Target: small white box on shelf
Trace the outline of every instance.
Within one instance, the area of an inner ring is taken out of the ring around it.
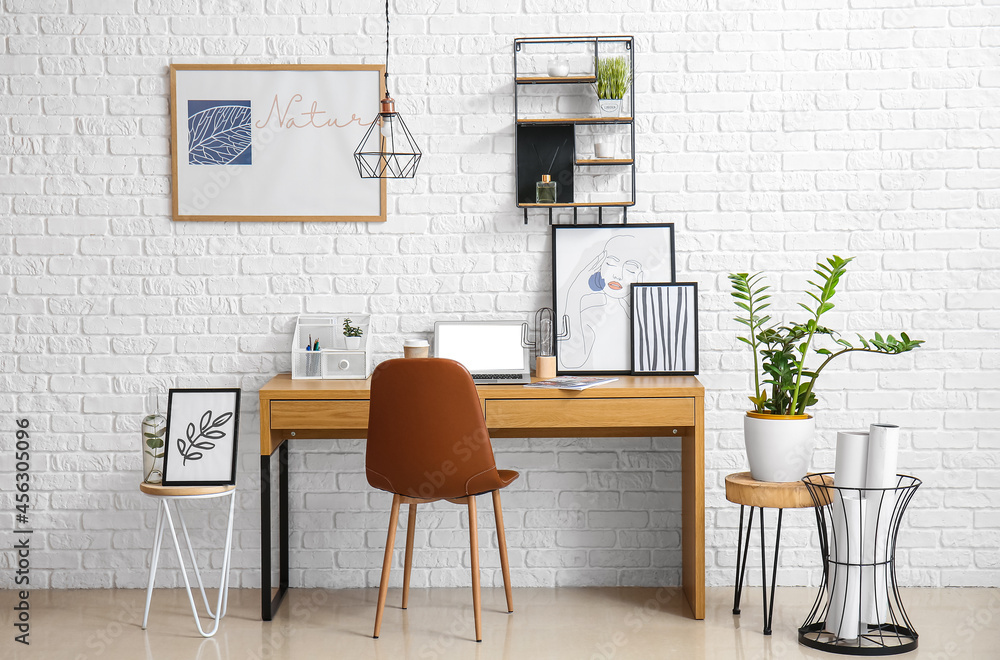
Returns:
[[[369,334],[370,316],[366,314],[339,314],[335,315],[302,315],[298,317],[293,337],[291,355],[293,379],[365,379],[371,374],[370,352],[366,349]],[[348,337],[343,334],[346,321],[351,328],[360,329],[360,336]]]

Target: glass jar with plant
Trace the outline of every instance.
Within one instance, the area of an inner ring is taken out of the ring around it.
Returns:
[[[351,326],[351,318],[345,318],[343,325],[343,332],[348,350],[355,350],[360,348],[363,331],[360,327]]]
[[[754,366],[754,392],[749,398],[754,407],[745,418],[744,427],[748,458],[754,478],[763,481],[790,481],[799,479],[806,473],[812,452],[813,419],[805,410],[818,402],[814,389],[820,374],[832,360],[847,353],[858,352],[894,355],[910,351],[920,346],[924,341],[910,339],[905,332],[897,338],[876,333],[868,339],[859,334],[856,345],[820,323],[823,316],[835,307],[832,300],[852,258],[844,259],[835,255],[815,264],[816,281],[809,280],[810,289],[804,291],[811,301],[797,303],[808,314],[804,321],[780,325],[774,324],[765,312],[770,306],[769,288],[762,273],[734,273],[729,275],[734,303],[747,314],[733,319],[748,329],[748,335],[736,337],[751,348]],[[822,358],[817,367],[806,366],[811,351]],[[825,336],[833,342],[830,348],[817,346],[815,342]]]
[[[632,81],[629,59],[624,56],[603,57],[597,61],[596,80],[595,88],[598,97],[602,115],[608,117],[620,116],[622,100]]]
[[[141,423],[141,445],[143,453],[143,483],[158,484],[162,482],[162,476],[164,452],[164,437],[166,429],[166,418],[160,413],[158,392],[156,388],[147,388],[145,408],[147,412]]]

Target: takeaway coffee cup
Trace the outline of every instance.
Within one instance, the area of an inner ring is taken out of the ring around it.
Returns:
[[[427,358],[429,354],[429,344],[427,340],[417,339],[408,339],[404,341],[403,351],[405,358]]]

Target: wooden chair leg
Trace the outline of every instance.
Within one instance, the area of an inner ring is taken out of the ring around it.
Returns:
[[[476,639],[477,643],[482,641],[481,626],[480,577],[479,572],[478,538],[476,505],[474,496],[468,496],[467,500],[468,504],[469,525],[470,533],[471,567]]]
[[[408,504],[408,515],[404,571],[402,599],[402,609],[407,609],[408,603],[409,586],[412,566],[413,546],[414,536],[416,523],[417,503],[412,501]]]
[[[512,593],[504,524],[503,519],[499,489],[492,492],[499,551],[506,599],[509,614],[513,612]]]
[[[396,527],[398,522],[398,518],[401,496],[395,493],[393,498],[381,577],[373,637],[377,639],[379,635],[388,586],[392,555],[394,547]]]

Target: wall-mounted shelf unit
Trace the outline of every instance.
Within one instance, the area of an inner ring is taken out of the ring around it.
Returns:
[[[528,209],[547,209],[550,225],[556,208],[572,209],[574,224],[580,208],[597,208],[598,222],[602,224],[604,209],[621,209],[622,221],[627,223],[627,208],[635,205],[635,110],[634,91],[631,85],[622,103],[622,117],[599,116],[597,93],[589,89],[576,99],[578,106],[587,104],[587,94],[592,100],[594,115],[581,115],[581,107],[575,107],[564,116],[558,116],[556,109],[561,88],[557,87],[542,94],[526,94],[525,90],[541,85],[591,87],[596,83],[597,63],[603,55],[623,55],[627,58],[630,74],[634,82],[634,38],[622,36],[542,37],[520,38],[514,39],[514,97],[516,170],[515,175],[517,207],[523,209],[525,225],[528,220]],[[594,167],[619,170],[628,182],[628,190],[622,189],[620,199],[612,201],[579,201],[578,183],[584,183],[584,177],[595,178]],[[581,135],[577,127],[618,126],[618,132],[607,138],[619,144],[627,140],[628,153],[598,159],[595,154],[578,154]],[[535,185],[543,174],[549,174],[557,184],[556,204],[535,203]],[[538,64],[541,59],[554,60],[567,56],[573,58],[572,72],[564,76],[544,75]],[[537,104],[529,110],[525,108],[528,95]]]

